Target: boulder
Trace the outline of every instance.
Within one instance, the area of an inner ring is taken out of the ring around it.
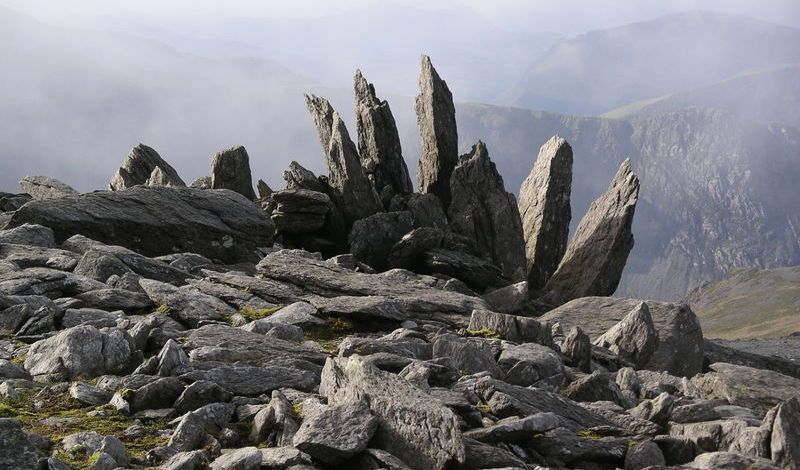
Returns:
[[[355,221],[383,210],[382,202],[362,167],[356,146],[350,138],[344,123],[340,116],[324,98],[306,95],[306,103],[314,121],[321,144],[326,157],[328,172],[329,195],[341,212],[348,227],[352,226]]]
[[[50,228],[41,225],[33,224],[23,224],[17,227],[4,230],[0,230],[0,243],[7,244],[14,244],[34,246],[49,248],[56,248],[55,238],[53,232]]]
[[[639,179],[631,170],[630,161],[626,159],[620,167],[607,191],[592,203],[589,210],[580,222],[557,269],[545,286],[545,291],[553,293],[555,298],[562,303],[581,297],[592,296],[608,296],[613,294],[619,283],[628,255],[633,247],[632,224],[639,191]]]
[[[495,357],[493,345],[481,338],[463,338],[450,334],[446,334],[437,337],[433,343],[432,354],[434,359],[448,360],[452,367],[463,375],[475,374],[484,372],[494,377],[503,378],[504,374],[495,361]]]
[[[534,343],[524,343],[519,345],[504,347],[498,359],[497,364],[505,373],[505,381],[511,384],[525,386],[531,386],[542,380],[554,380],[559,383],[564,372],[563,362],[560,355],[551,348]]]
[[[767,459],[756,457],[752,457],[730,452],[709,452],[698,455],[688,466],[688,468],[706,470],[778,470],[780,468]]]
[[[440,200],[435,194],[429,194],[412,193],[410,194],[399,194],[393,197],[389,205],[388,210],[392,212],[397,211],[407,211],[412,214],[415,228],[426,227],[430,227],[448,231],[448,221]]]
[[[10,418],[0,418],[0,468],[8,469],[31,470],[35,470],[39,468],[38,461],[41,456],[38,450],[29,437],[22,429],[20,421]]]
[[[283,172],[283,177],[286,182],[286,190],[297,189],[304,189],[319,192],[324,192],[324,187],[318,178],[311,172],[295,161],[291,161],[288,169]]]
[[[186,186],[175,170],[153,149],[143,144],[137,144],[126,157],[122,165],[112,177],[109,183],[109,189],[112,191],[119,191],[130,188],[137,185],[145,185],[156,167],[160,168],[165,176],[163,181],[168,182],[170,186],[182,187]]]
[[[175,185],[168,175],[159,167],[155,167],[147,181],[143,184],[148,187],[159,186],[168,186],[172,187],[175,186],[179,187],[182,185]]]
[[[453,412],[416,387],[392,374],[382,371],[370,365],[359,355],[346,358],[328,359],[322,374],[320,392],[333,405],[355,401],[365,401],[378,421],[378,428],[371,444],[396,455],[402,455],[405,462],[413,469],[442,469],[465,460],[464,446],[458,420]]]
[[[75,189],[57,179],[45,176],[27,176],[19,182],[22,191],[30,195],[35,199],[49,199],[80,194]]]
[[[644,367],[648,369],[668,372],[673,375],[690,377],[700,372],[703,364],[703,341],[702,332],[698,319],[688,306],[679,304],[645,301],[648,306],[654,326],[659,338],[658,347]],[[597,338],[618,323],[643,300],[602,297],[588,297],[574,300],[541,316],[539,320],[554,323],[559,322],[564,329],[578,326],[591,337]]]
[[[189,186],[190,188],[197,189],[211,189],[211,176],[201,176],[194,180]]]
[[[509,341],[520,343],[537,343],[546,346],[552,346],[551,324],[541,322],[535,318],[512,315],[477,309],[472,311],[468,329],[475,331],[485,330]]]
[[[620,357],[633,363],[637,369],[642,368],[646,365],[658,347],[659,339],[647,304],[643,302],[638,305],[619,322],[595,340],[594,344],[608,349],[620,356]]]
[[[523,182],[519,194],[519,211],[522,223],[526,247],[527,271],[527,280],[532,290],[541,290],[557,268],[566,250],[571,216],[570,196],[571,192],[573,156],[571,147],[566,140],[558,136],[554,136],[541,147],[531,172]]]
[[[461,157],[459,164],[452,172],[450,183],[451,202],[447,211],[451,229],[455,232],[474,240],[477,253],[500,268],[506,278],[518,281],[524,280],[526,276],[525,257],[525,243],[519,211],[514,195],[505,191],[503,180],[489,156],[485,144],[479,141],[472,149],[471,153]]]
[[[651,441],[642,441],[629,449],[625,457],[624,470],[641,470],[653,466],[662,466],[666,465],[666,461],[662,452],[658,445]]]
[[[580,327],[574,326],[570,330],[560,347],[562,353],[566,358],[568,364],[581,370],[586,373],[591,372],[591,368],[592,350],[589,336],[585,334]]]
[[[394,118],[387,101],[377,99],[373,85],[362,76],[361,71],[357,69],[354,80],[356,118],[358,139],[358,148],[362,166],[367,175],[373,183],[376,190],[381,193],[386,186],[391,188],[391,194],[402,194],[411,193],[413,189],[406,164],[403,158],[399,135]]]
[[[382,271],[388,268],[388,259],[394,245],[413,229],[413,218],[409,212],[390,212],[375,214],[359,220],[354,223],[349,235],[350,252],[354,255],[355,259],[366,264],[376,270]]]
[[[183,188],[154,187],[150,188],[135,188],[122,192],[98,192],[56,199],[33,201],[14,213],[9,223],[10,228],[27,223],[36,223],[51,227],[58,242],[78,233],[111,245],[120,245],[148,256],[155,256],[179,252],[193,252],[230,263],[253,257],[254,248],[272,245],[273,223],[256,206],[240,195],[228,190],[202,190]]]
[[[420,94],[416,97],[415,108],[420,131],[422,148],[417,171],[417,178],[420,193],[432,193],[439,197],[445,210],[451,202],[450,189],[450,177],[458,162],[458,142],[454,103],[452,95],[445,81],[439,77],[428,56],[423,55],[421,59],[421,71],[419,79]]]
[[[214,460],[210,465],[211,470],[257,470],[261,469],[262,457],[260,450],[254,447],[244,447],[225,453]]]
[[[483,290],[489,287],[502,287],[510,284],[510,280],[504,276],[501,269],[484,258],[479,257],[460,251],[456,251],[443,248],[433,248],[423,253],[425,265],[430,272],[443,274],[455,277],[475,289]]]
[[[256,199],[255,192],[253,191],[251,171],[249,161],[249,157],[246,150],[243,146],[237,146],[216,153],[212,160],[211,167],[211,189],[226,189],[234,191],[242,195],[251,201]]]
[[[556,428],[560,426],[562,422],[561,418],[557,414],[547,412],[529,415],[523,418],[515,417],[511,417],[503,419],[492,425],[484,427],[473,429],[464,433],[464,437],[490,443],[513,443],[515,442],[524,443],[528,441],[533,433],[542,433]]]
[[[522,311],[528,300],[529,290],[527,281],[523,281],[512,285],[496,289],[481,296],[489,305],[492,310],[503,313],[512,314]]]
[[[294,447],[323,462],[333,465],[343,462],[364,450],[377,429],[379,420],[371,414],[369,407],[365,401],[345,402],[323,410],[312,417],[304,420],[294,437],[292,443]]]
[[[192,286],[175,287],[169,284],[148,279],[140,279],[140,285],[150,299],[155,305],[163,306],[164,312],[191,328],[195,328],[203,321],[221,321],[224,315],[230,316],[239,312],[220,299],[203,293]]]
[[[796,396],[778,405],[775,411],[774,420],[772,425],[770,441],[771,460],[783,468],[800,468],[800,399]]]

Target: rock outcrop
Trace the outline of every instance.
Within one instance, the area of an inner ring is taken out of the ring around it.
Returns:
[[[54,178],[43,176],[27,176],[19,182],[21,190],[30,195],[35,199],[49,199],[80,194],[74,188]]]
[[[328,170],[329,195],[342,213],[348,226],[352,225],[355,221],[383,210],[383,204],[361,165],[359,155],[355,145],[350,138],[344,123],[339,115],[325,98],[306,95],[306,104],[315,124],[326,159]]]
[[[535,290],[542,289],[556,270],[566,250],[571,216],[570,196],[571,190],[573,156],[571,147],[566,140],[558,136],[554,136],[540,148],[537,159],[530,173],[522,184],[519,194],[519,210],[525,238],[529,289]]]
[[[228,189],[237,192],[250,200],[255,200],[256,196],[253,189],[251,172],[248,153],[243,146],[237,146],[216,153],[212,160],[211,167],[211,189]]]
[[[52,229],[59,242],[77,233],[111,245],[120,245],[150,256],[156,256],[179,252],[192,252],[229,262],[251,258],[256,247],[272,245],[273,223],[255,205],[240,195],[228,190],[202,190],[183,188],[152,187],[131,189],[126,191],[89,193],[73,197],[33,201],[14,214],[9,223],[11,228],[27,223],[44,225]]]
[[[142,185],[147,183],[156,167],[160,168],[164,175],[163,181],[167,182],[171,186],[182,187],[187,186],[177,173],[174,168],[167,163],[155,150],[143,144],[139,144],[133,148],[124,160],[122,165],[112,177],[109,183],[109,189],[113,191],[119,191],[130,188],[136,185]]]
[[[619,283],[628,255],[633,247],[634,240],[631,228],[639,191],[639,179],[632,171],[629,160],[624,160],[607,191],[599,198],[593,202],[589,210],[580,223],[556,271],[546,285],[545,290],[553,293],[560,303],[581,297],[592,296],[604,296],[613,294]]]
[[[354,81],[356,118],[358,139],[358,148],[362,166],[379,194],[383,194],[387,185],[390,189],[390,194],[402,194],[411,193],[413,189],[405,161],[402,156],[402,151],[397,127],[388,102],[377,98],[373,85],[366,80],[358,69],[355,75]]]
[[[420,193],[433,193],[439,197],[445,209],[450,205],[450,177],[458,162],[458,142],[455,112],[452,95],[445,81],[441,79],[431,63],[430,58],[423,55],[421,59],[421,71],[419,79],[420,93],[417,97],[415,106],[422,145],[422,151],[417,172],[417,179]]]
[[[452,173],[450,183],[450,192],[452,199],[448,209],[448,218],[453,231],[474,240],[477,253],[498,266],[508,279],[517,281],[525,279],[525,244],[520,216],[514,195],[505,191],[503,180],[489,156],[485,144],[478,142],[472,149],[471,153],[461,157],[461,161]]]

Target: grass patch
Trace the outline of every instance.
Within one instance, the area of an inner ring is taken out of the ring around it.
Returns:
[[[348,335],[354,332],[355,329],[352,321],[344,318],[336,317],[328,317],[326,321],[325,325],[318,325],[306,328],[304,332],[304,338],[317,342],[323,349],[332,354],[336,353],[339,343]]]
[[[485,414],[490,414],[493,412],[492,411],[491,407],[487,404],[480,404],[476,406],[477,410]]]
[[[576,436],[581,438],[594,440],[598,440],[603,438],[603,436],[593,431],[589,430],[582,430],[576,432]]]
[[[492,329],[488,328],[482,328],[477,330],[471,329],[466,329],[466,335],[472,337],[477,337],[493,339],[499,338],[500,336],[498,332]]]
[[[26,359],[26,356],[22,355],[18,356],[16,356],[12,358],[9,362],[16,365],[23,365]]]
[[[297,403],[292,406],[292,412],[293,416],[299,420],[302,420],[304,417],[303,412],[303,408],[302,403]]]
[[[164,304],[161,304],[152,312],[166,315],[170,314],[171,310],[170,307]]]
[[[266,318],[283,308],[283,305],[279,305],[274,307],[261,309],[254,309],[247,307],[240,307],[239,312],[246,320],[251,321]]]

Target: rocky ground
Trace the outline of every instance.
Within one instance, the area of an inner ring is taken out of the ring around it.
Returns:
[[[652,468],[791,469],[800,465],[800,369],[793,361],[750,353],[705,340],[697,317],[687,305],[612,297],[633,242],[631,226],[640,186],[627,161],[581,221],[575,237],[567,244],[571,147],[561,138],[544,145],[519,203],[507,192],[483,142],[459,157],[451,93],[424,57],[417,108],[425,152],[419,173],[424,192],[413,194],[388,103],[357,73],[358,144],[352,141],[338,113],[323,98],[307,97],[330,173],[319,178],[295,163],[285,172],[286,189],[274,192],[261,181],[253,191],[247,151],[239,146],[221,152],[212,160],[211,175],[188,186],[154,149],[137,145],[111,180],[108,191],[79,194],[65,184],[45,177],[25,178],[24,193],[0,197],[0,463],[2,469],[332,469],[637,469]]]

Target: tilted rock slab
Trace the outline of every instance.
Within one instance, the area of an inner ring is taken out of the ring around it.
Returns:
[[[566,250],[571,216],[570,194],[571,190],[573,157],[572,148],[566,140],[558,136],[554,136],[542,146],[532,170],[522,184],[519,194],[519,210],[523,226],[526,249],[529,288],[536,290],[543,288],[558,266]]]
[[[228,189],[239,193],[251,200],[255,200],[256,196],[252,184],[252,179],[248,153],[243,146],[238,146],[216,153],[212,160],[211,167],[211,189]]]
[[[644,367],[658,347],[659,339],[647,304],[643,302],[638,305],[618,323],[593,342],[597,345],[606,348],[624,358],[632,361],[637,369]]]
[[[316,126],[319,138],[325,154],[328,171],[328,181],[331,198],[343,214],[348,226],[352,225],[355,221],[383,210],[383,204],[361,165],[360,159],[356,146],[350,138],[344,123],[340,116],[324,98],[306,95],[306,103]]]
[[[381,193],[385,186],[389,186],[394,194],[404,194],[413,192],[413,188],[402,152],[399,136],[395,121],[387,101],[378,99],[372,84],[367,82],[358,69],[354,79],[354,84],[356,103],[355,108],[356,114],[358,141],[358,148],[363,168],[372,181],[377,192]]]
[[[657,302],[647,300],[647,304],[659,338],[658,347],[646,364],[645,368],[658,371],[666,371],[673,375],[690,377],[702,371],[703,361],[703,339],[701,326],[696,316],[688,306],[679,304]],[[541,316],[538,320],[554,323],[559,322],[565,331],[577,325],[594,340],[619,322],[643,300],[635,299],[623,299],[604,297],[587,297],[574,300]]]
[[[154,149],[143,144],[137,144],[126,157],[122,165],[112,177],[109,183],[109,189],[113,191],[119,191],[130,188],[136,185],[142,185],[147,183],[156,167],[160,168],[165,175],[164,181],[170,186],[183,187],[187,186],[172,166],[167,163]]]
[[[186,188],[142,187],[120,192],[98,192],[47,200],[33,201],[14,213],[8,225],[13,227],[28,223],[40,224],[52,228],[59,242],[77,233],[111,245],[120,245],[148,256],[155,256],[183,252],[192,252],[231,263],[252,257],[256,247],[271,246],[274,228],[272,221],[253,203],[237,193],[226,190],[202,190]]]
[[[421,136],[422,149],[417,171],[417,177],[420,193],[433,193],[439,197],[445,210],[450,204],[450,177],[458,162],[458,143],[455,110],[452,95],[445,81],[441,79],[432,65],[429,57],[424,55],[421,59],[421,73],[419,79],[420,94],[416,97],[415,108]]]
[[[35,199],[48,199],[79,194],[76,190],[70,186],[54,178],[43,176],[27,176],[19,182],[22,191],[29,194]]]
[[[630,161],[626,159],[622,164],[606,192],[594,202],[579,224],[575,233],[558,268],[546,285],[545,290],[554,293],[562,303],[579,297],[612,295],[618,286],[628,256],[634,244],[632,224],[639,191],[639,179],[631,170]]]
[[[394,374],[382,371],[367,363],[362,357],[355,355],[347,358],[329,359],[323,369],[319,393],[328,398],[329,405],[366,400],[372,413],[378,420],[378,429],[372,441],[373,445],[400,457],[413,469],[422,470],[443,469],[455,464],[464,462],[465,456],[463,440],[456,415],[437,400]]]
[[[450,186],[452,199],[448,211],[451,230],[475,240],[477,252],[500,268],[505,276],[516,281],[522,280],[526,277],[525,244],[519,211],[514,195],[505,191],[503,180],[489,156],[485,144],[479,141],[452,172]]]

